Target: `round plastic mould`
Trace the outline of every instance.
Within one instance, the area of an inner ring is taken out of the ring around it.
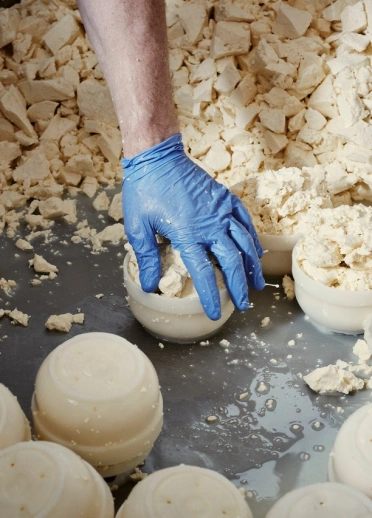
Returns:
[[[295,283],[295,292],[297,301],[304,313],[310,317],[313,322],[329,330],[340,333],[347,334],[358,334],[363,333],[363,323],[368,315],[372,313],[372,290],[360,291],[354,291],[337,288],[329,287],[309,277],[301,268],[296,258],[298,245],[293,249],[292,272]]]
[[[151,474],[138,484],[134,488],[126,501],[118,511],[116,518],[215,518],[219,517],[230,518],[252,518],[252,514],[243,496],[233,484],[220,474],[208,469],[191,466],[182,465],[174,467],[163,469]]]
[[[123,338],[109,333],[84,333],[65,342],[52,351],[43,362],[37,374],[32,404],[33,423],[37,438],[58,443],[72,450],[93,466],[104,478],[121,475],[120,482],[124,481],[126,477],[149,453],[162,428],[163,418],[162,401],[157,374],[151,362],[140,349]]]
[[[328,478],[331,482],[340,482],[358,489],[372,499],[372,404],[367,404],[355,411],[344,423],[337,434],[333,449],[329,457]]]
[[[296,489],[288,493],[278,500],[268,513],[265,518],[328,518],[335,517],[340,518],[363,517],[372,516],[372,502],[361,492],[351,487],[342,484],[325,482],[311,485]]]
[[[71,451],[59,445],[46,442],[29,441],[18,443],[0,451],[0,501],[1,517],[7,517],[64,518],[68,517],[91,518],[114,518],[114,504],[110,490],[103,480],[91,466]]]
[[[233,313],[234,307],[226,288],[220,290],[221,312],[221,318],[216,321],[210,320],[205,313],[198,297],[179,298],[175,297],[168,297],[153,293],[145,293],[133,280],[128,272],[129,254],[127,254],[124,261],[124,281],[128,294],[129,306],[134,316],[150,334],[161,340],[179,343],[194,343],[205,339],[213,335],[223,326]]]
[[[0,450],[19,442],[31,440],[31,431],[29,423],[16,398],[7,387],[0,383]]]
[[[292,253],[294,247],[300,238],[300,235],[278,235],[258,234],[258,238],[265,252],[261,259],[262,269],[264,275],[281,275],[290,274],[292,270]]]

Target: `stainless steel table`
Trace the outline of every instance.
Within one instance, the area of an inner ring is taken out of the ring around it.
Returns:
[[[18,309],[31,315],[29,327],[13,326],[5,316],[0,321],[0,379],[17,397],[26,414],[30,417],[30,404],[36,372],[46,355],[58,345],[78,333],[96,331],[115,333],[138,345],[150,358],[158,372],[164,400],[165,418],[164,428],[143,468],[146,473],[181,463],[193,464],[217,470],[247,492],[247,499],[256,518],[261,518],[281,494],[295,487],[326,480],[328,455],[337,432],[344,420],[359,406],[370,401],[370,391],[361,391],[357,394],[343,397],[319,396],[310,391],[298,374],[341,359],[356,361],[351,351],[357,337],[323,334],[307,321],[296,302],[286,300],[282,288],[268,287],[261,293],[251,293],[253,308],[244,314],[236,312],[222,330],[206,346],[165,344],[164,348],[135,321],[126,303],[122,277],[123,246],[109,246],[107,252],[95,255],[82,244],[74,244],[69,240],[75,228],[57,221],[53,230],[56,240],[46,245],[40,237],[32,242],[36,251],[59,268],[58,278],[34,287],[28,282],[35,276],[27,262],[34,254],[19,251],[11,239],[0,236],[0,277],[17,280],[17,287],[11,297],[0,292],[0,308]],[[45,320],[53,313],[76,312],[79,307],[85,314],[85,324],[73,326],[68,334],[45,330]],[[87,217],[92,226],[99,229],[114,222],[99,218],[86,196],[79,199],[79,220]],[[118,508],[133,485],[129,483],[114,493]],[[261,328],[260,323],[265,316],[270,316],[270,325]],[[226,349],[218,343],[224,338],[232,344]],[[206,418],[211,415],[217,416],[215,423],[207,423]],[[240,399],[240,394],[249,392],[248,398]],[[22,227],[21,233],[24,237],[29,231]],[[100,300],[94,296],[99,293],[105,294]],[[281,282],[281,279],[268,279],[268,282]],[[290,340],[295,340],[295,346],[287,345]]]

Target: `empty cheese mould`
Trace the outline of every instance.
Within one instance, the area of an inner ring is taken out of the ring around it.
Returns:
[[[150,475],[136,485],[125,502],[117,513],[116,518],[218,518],[252,518],[252,514],[247,503],[241,493],[233,484],[220,474],[208,469],[192,466],[181,465],[160,470]]]
[[[372,290],[360,291],[345,290],[340,288],[329,287],[309,277],[302,269],[298,263],[297,258],[297,249],[300,243],[293,249],[292,273],[295,283],[295,292],[297,301],[304,313],[309,316],[314,323],[331,331],[346,334],[358,334],[363,333],[363,323],[368,315],[372,314]]]
[[[15,396],[10,391],[7,387],[0,383],[0,450],[7,447],[22,441],[26,441],[31,440],[31,431],[29,423]]]
[[[264,275],[281,275],[290,274],[292,270],[292,252],[294,247],[300,238],[300,235],[278,235],[258,234],[259,241],[265,252],[261,259],[262,269]]]
[[[16,444],[0,451],[0,513],[2,517],[55,518],[77,517],[82,518],[114,518],[114,507],[113,498],[107,485],[92,467],[68,449],[54,443],[29,441]]]
[[[135,317],[150,334],[161,340],[179,343],[193,343],[208,338],[214,334],[223,326],[233,313],[234,307],[226,288],[220,290],[221,312],[221,318],[216,321],[210,320],[205,313],[198,297],[179,298],[162,296],[158,294],[144,292],[133,280],[128,272],[129,254],[127,253],[124,262],[124,282],[127,290],[130,309]]]
[[[342,484],[325,482],[306,486],[292,491],[280,498],[267,514],[266,518],[354,518],[361,517],[366,518],[372,516],[372,502],[361,492],[351,487]]]
[[[368,404],[360,408],[349,417],[344,423],[337,434],[333,449],[329,457],[328,474],[328,479],[332,482],[341,482],[360,490],[372,500],[372,404]]]
[[[109,333],[86,333],[77,336],[63,343],[50,353],[42,364],[37,374],[32,402],[32,411],[35,434],[38,439],[52,441],[68,447],[92,465],[105,478],[117,477],[111,482],[117,486],[124,482],[135,467],[143,461],[150,451],[161,430],[163,421],[162,399],[157,374],[151,362],[140,349],[123,338]]]
[[[262,247],[265,252],[261,259],[262,269],[264,275],[280,275],[291,274],[292,266],[292,252],[295,245],[300,238],[300,235],[293,235],[269,234],[257,233],[257,236]],[[246,182],[243,181],[231,187],[230,191],[240,199],[244,196],[244,193]],[[245,208],[249,211],[249,206]]]

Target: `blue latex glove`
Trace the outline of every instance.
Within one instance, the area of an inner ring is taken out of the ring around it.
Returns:
[[[252,287],[260,291],[265,284],[259,259],[263,252],[249,215],[238,198],[199,167],[185,154],[180,133],[128,160],[123,159],[124,174],[123,187],[123,210],[126,233],[135,253],[139,265],[141,286],[145,292],[156,291],[161,275],[161,266],[156,234],[166,237],[171,241],[173,247],[178,250],[192,278],[204,309],[210,319],[217,320],[221,317],[220,300],[213,267],[208,256],[208,251],[214,255],[220,266],[233,303],[241,311],[249,307],[247,278]]]

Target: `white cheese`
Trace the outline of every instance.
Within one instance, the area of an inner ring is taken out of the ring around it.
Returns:
[[[219,172],[225,170],[229,166],[231,161],[231,157],[230,153],[226,149],[221,139],[212,144],[203,161],[212,171]]]
[[[270,149],[273,154],[275,154],[282,150],[286,147],[288,143],[288,139],[285,135],[281,134],[273,133],[272,131],[268,130],[264,132],[264,135],[266,142]]]
[[[358,94],[355,89],[345,91],[341,91],[337,98],[337,104],[341,118],[343,119],[344,126],[347,128],[354,125],[360,120],[366,118],[369,113],[365,108]]]
[[[33,250],[33,246],[28,242],[25,240],[20,238],[20,239],[17,240],[15,244],[17,247],[18,248],[23,251],[28,251]]]
[[[302,54],[298,71],[297,78],[295,85],[295,89],[299,91],[313,89],[321,83],[325,77],[324,66],[324,60],[319,56],[305,52]]]
[[[193,98],[196,103],[201,102],[212,102],[213,83],[215,79],[212,78],[199,82],[195,87],[193,91]],[[218,77],[221,79],[222,75]],[[217,89],[216,84],[215,85],[215,89]],[[225,86],[226,88],[226,83]]]
[[[193,83],[206,80],[212,78],[216,77],[216,71],[217,71],[215,63],[213,59],[207,58],[198,65],[192,69],[190,76],[190,83]]]
[[[233,91],[229,97],[229,102],[238,108],[243,108],[249,104],[253,101],[257,93],[257,87],[254,78],[248,73],[239,83],[237,87]]]
[[[0,289],[4,291],[7,295],[10,295],[13,288],[16,287],[17,283],[13,280],[7,280],[4,278],[0,278]]]
[[[58,273],[58,268],[50,263],[47,262],[41,255],[35,254],[33,259],[28,261],[29,262],[29,266],[33,266],[35,272],[40,273]]]
[[[365,362],[369,360],[371,358],[372,354],[372,348],[365,340],[359,339],[358,339],[353,348],[353,353],[358,357],[361,362]]]
[[[338,74],[347,67],[353,68],[357,67],[366,66],[369,64],[369,57],[362,54],[350,53],[345,52],[338,57],[328,60],[327,64],[331,71],[334,76]]]
[[[271,131],[275,133],[285,133],[286,127],[286,118],[282,110],[278,109],[263,109],[259,114],[260,121],[263,126]]]
[[[260,111],[260,107],[257,104],[253,103],[248,106],[244,108],[237,109],[235,123],[238,128],[246,130],[251,126],[256,117]]]
[[[12,42],[16,37],[20,21],[20,16],[18,10],[14,9],[3,9],[0,13],[0,49]]]
[[[215,6],[215,21],[252,22],[255,20],[255,16],[252,11],[252,7],[249,3],[243,2],[234,2],[234,0],[220,0]]]
[[[54,78],[56,79],[42,80],[27,80],[19,83],[19,89],[26,100],[28,104],[32,104],[47,100],[52,101],[63,101],[74,97],[74,90],[69,82],[62,78]]]
[[[305,115],[305,119],[309,127],[313,130],[319,131],[326,125],[327,121],[325,117],[319,112],[309,107],[306,111]]]
[[[10,311],[7,313],[9,317],[13,321],[10,323],[15,324],[19,324],[27,328],[30,317],[30,316],[20,311],[16,308],[14,310]]]
[[[110,201],[105,191],[102,191],[101,193],[97,195],[97,196],[93,202],[93,207],[98,211],[106,211],[108,210],[110,205]]]
[[[288,300],[293,300],[295,297],[295,284],[292,278],[285,274],[282,280],[282,286],[284,290],[286,296]]]
[[[65,314],[53,315],[49,316],[45,323],[45,327],[50,330],[54,330],[62,332],[69,332],[74,322],[75,323],[84,324],[84,313],[78,313],[74,315],[70,313]]]
[[[189,44],[193,45],[197,43],[201,39],[203,34],[203,30],[207,25],[208,22],[206,9],[203,4],[199,3],[189,3],[184,2],[177,8],[177,13],[180,23],[186,34]]]
[[[342,32],[361,32],[365,30],[367,26],[367,17],[364,8],[363,2],[358,2],[353,5],[346,6],[344,10],[342,11],[341,16]]]
[[[54,54],[63,47],[71,43],[76,39],[79,34],[79,27],[75,19],[72,15],[68,14],[53,25],[49,31],[44,35],[43,40],[46,45],[52,52]]]
[[[342,42],[352,49],[358,52],[362,52],[366,49],[370,42],[370,40],[368,36],[360,34],[349,32],[342,35],[341,40]]]
[[[240,74],[236,68],[233,64],[228,64],[224,69],[222,73],[219,75],[214,84],[214,87],[217,92],[227,95],[229,95],[235,87],[241,78]]]
[[[315,369],[314,371],[303,377],[304,380],[313,391],[323,394],[338,392],[345,394],[364,388],[364,381],[349,372],[334,365],[328,365],[328,366]]]
[[[345,8],[350,2],[347,0],[336,0],[336,1],[332,3],[323,10],[323,15],[324,19],[330,21],[330,22],[337,21],[341,20],[341,15]]]
[[[304,35],[306,32],[311,22],[312,18],[310,13],[290,6],[283,2],[281,2],[276,19],[272,27],[273,33],[287,38],[294,39]]]
[[[3,94],[0,98],[0,108],[6,118],[11,122],[17,126],[26,133],[29,137],[37,137],[37,136],[28,118],[24,98],[23,100],[22,96],[15,86],[11,85],[6,93]]]
[[[97,81],[90,78],[80,83],[77,89],[77,104],[81,113],[91,119],[96,119],[102,122],[104,122],[112,126],[117,127],[118,125],[117,119],[110,93],[108,87],[103,85]]]
[[[234,55],[245,54],[248,52],[250,45],[250,32],[249,25],[245,23],[231,22],[225,21],[221,21],[216,23],[211,43],[211,56],[214,60],[222,57]]]

